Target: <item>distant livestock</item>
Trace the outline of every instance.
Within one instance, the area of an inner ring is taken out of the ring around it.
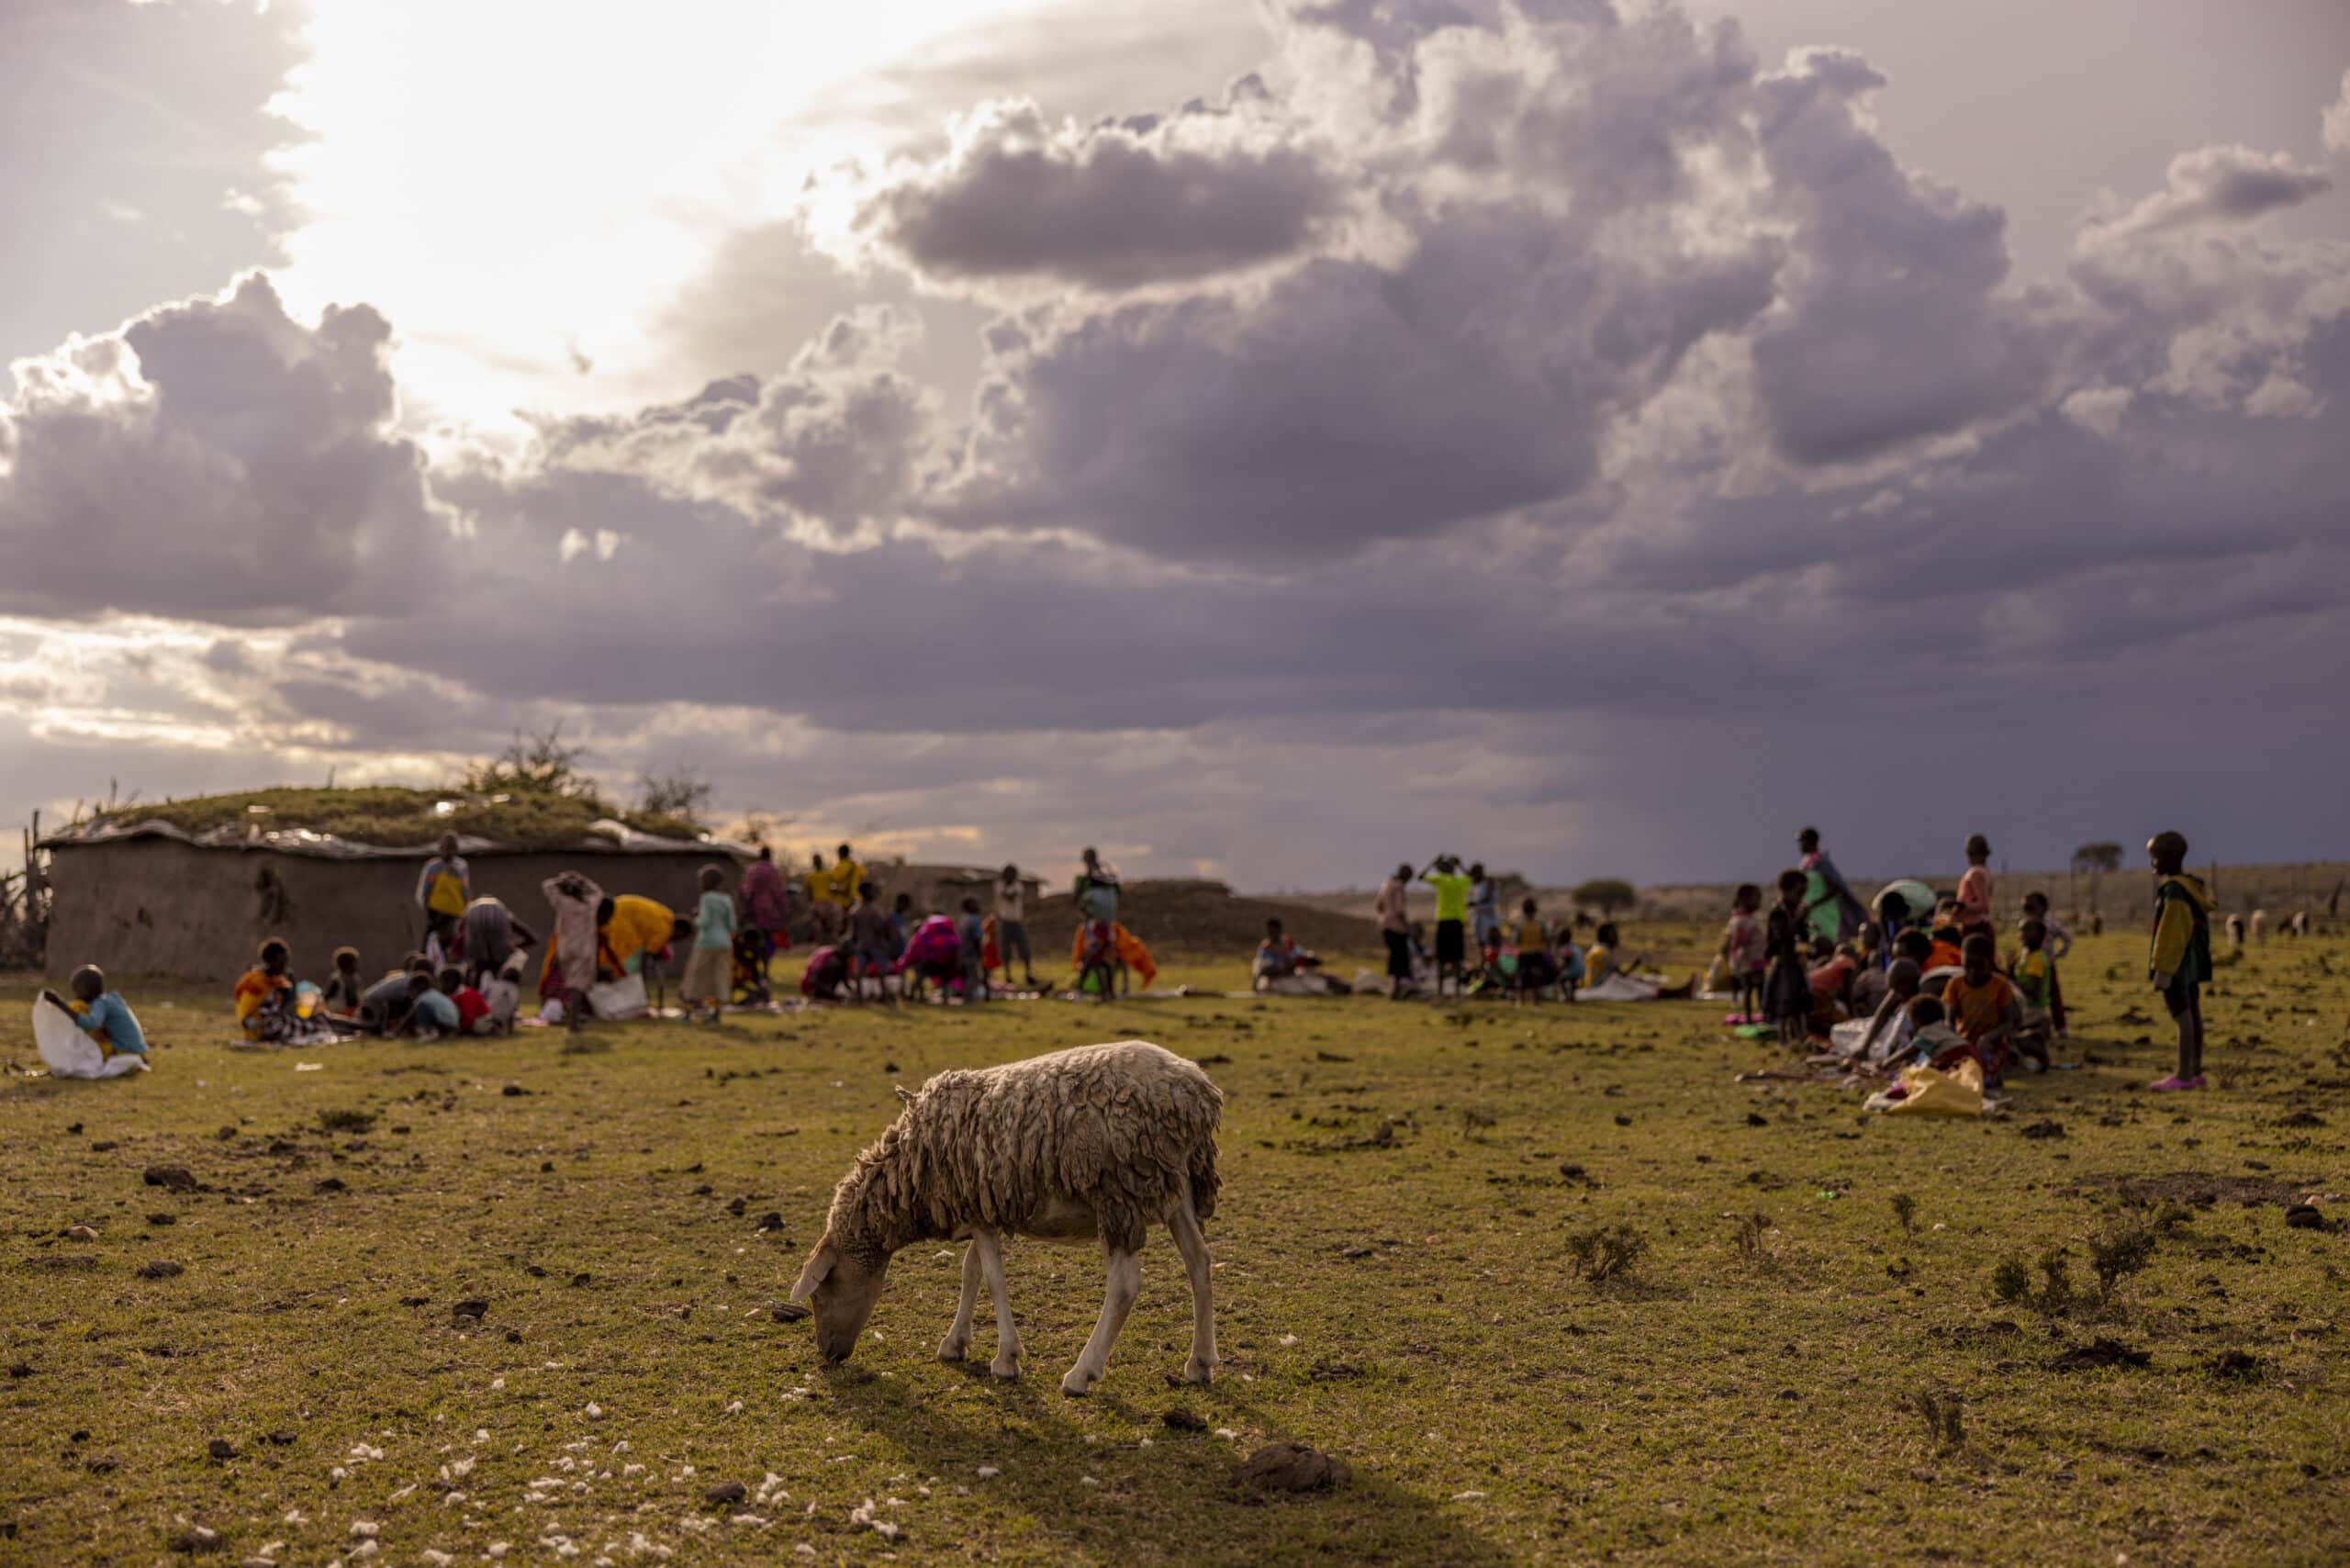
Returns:
[[[941,1072],[916,1092],[897,1089],[905,1106],[878,1140],[861,1153],[836,1189],[823,1236],[790,1294],[812,1305],[818,1350],[834,1362],[850,1357],[879,1296],[890,1260],[900,1249],[922,1240],[967,1239],[958,1308],[937,1353],[941,1361],[961,1361],[972,1335],[973,1312],[982,1278],[992,1294],[997,1326],[996,1377],[1018,1376],[1022,1350],[1002,1262],[1000,1238],[1010,1233],[1064,1242],[1100,1238],[1108,1261],[1104,1305],[1090,1340],[1060,1384],[1065,1394],[1080,1395],[1103,1376],[1110,1350],[1140,1289],[1139,1252],[1147,1226],[1165,1224],[1185,1264],[1195,1315],[1186,1380],[1206,1383],[1216,1367],[1210,1259],[1201,1223],[1212,1215],[1219,1189],[1216,1142],[1223,1094],[1198,1066],[1149,1042],[1128,1041],[1076,1047],[990,1069]]]

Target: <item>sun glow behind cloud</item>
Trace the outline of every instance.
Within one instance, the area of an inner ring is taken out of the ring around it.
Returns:
[[[398,329],[397,375],[418,418],[498,421],[519,407],[563,413],[679,395],[652,338],[655,317],[729,233],[786,214],[811,169],[880,146],[872,123],[800,118],[823,89],[1020,5],[1021,0],[909,0],[855,8],[759,0],[701,0],[554,9],[540,0],[314,0],[308,54],[275,106],[308,140],[280,158],[303,217],[288,237],[281,286],[297,312],[364,298]]]

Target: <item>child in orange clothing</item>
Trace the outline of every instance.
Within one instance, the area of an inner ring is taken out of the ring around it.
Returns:
[[[2013,984],[1995,971],[1996,946],[1987,931],[1968,935],[1963,947],[1964,971],[1947,981],[1942,1000],[1948,1021],[1964,1041],[1964,1047],[1950,1047],[1932,1062],[1945,1071],[1968,1054],[1981,1065],[1986,1088],[1999,1084],[2021,1017],[2020,1002]]]

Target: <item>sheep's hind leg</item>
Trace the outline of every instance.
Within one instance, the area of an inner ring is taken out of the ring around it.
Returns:
[[[938,1350],[937,1356],[941,1361],[955,1362],[963,1359],[972,1335],[973,1316],[982,1272],[977,1243],[975,1239],[968,1244],[963,1259],[959,1302],[955,1318]]]
[[[1212,1264],[1205,1239],[1190,1202],[1185,1199],[1169,1217],[1169,1227],[1185,1265],[1194,1308],[1194,1332],[1191,1353],[1184,1369],[1185,1380],[1203,1384],[1211,1381],[1219,1360],[1216,1350],[1213,1305]]]
[[[1065,1395],[1083,1395],[1104,1373],[1110,1349],[1117,1337],[1139,1291],[1140,1271],[1138,1256],[1131,1250],[1109,1249],[1104,1306],[1093,1332],[1077,1362],[1060,1383]]]
[[[1019,1376],[1022,1350],[1013,1317],[998,1241],[991,1230],[975,1230],[971,1240],[992,1296],[997,1326],[997,1353],[990,1368],[997,1378],[1009,1379]]]

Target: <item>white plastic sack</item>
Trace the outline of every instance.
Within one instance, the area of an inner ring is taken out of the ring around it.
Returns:
[[[1576,1001],[1609,1002],[1656,1001],[1660,994],[1659,987],[1617,972],[1595,985],[1577,990]]]
[[[140,1054],[125,1052],[107,1058],[97,1041],[51,1004],[37,998],[32,1006],[32,1024],[37,1050],[54,1076],[62,1078],[91,1079],[110,1078],[145,1070],[147,1064]]]
[[[588,991],[588,1000],[593,1017],[606,1021],[643,1018],[650,1010],[645,985],[642,974],[627,974],[612,981],[599,983]]]

